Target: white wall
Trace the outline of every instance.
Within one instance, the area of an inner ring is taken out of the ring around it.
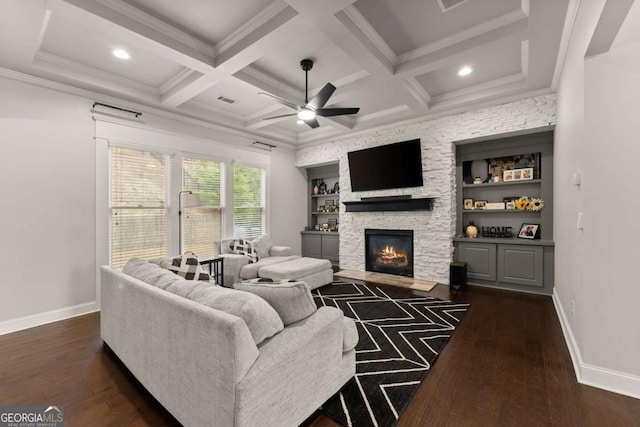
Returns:
[[[555,122],[555,95],[545,95],[502,104],[451,116],[373,131],[299,150],[296,159],[297,166],[306,167],[339,160],[341,202],[358,200],[362,197],[410,194],[414,197],[435,197],[434,211],[395,212],[345,213],[343,204],[339,215],[340,231],[340,267],[347,269],[365,271],[364,228],[409,229],[414,230],[414,277],[448,284],[449,265],[453,253],[452,238],[455,232],[455,152],[452,141],[545,126]],[[369,147],[417,138],[421,139],[424,187],[415,188],[352,193],[349,178],[347,152]]]
[[[95,159],[93,137],[93,124],[85,100],[0,77],[0,130],[3,159],[0,169],[0,210],[2,229],[0,233],[0,334],[11,327],[5,321],[61,310],[63,313],[49,313],[55,318],[58,314],[63,316],[94,309],[95,293]],[[27,325],[31,319],[21,319],[16,326]]]
[[[640,206],[634,187],[637,161],[639,157],[637,104],[640,97],[640,69],[631,65],[640,53],[640,44],[636,43],[585,60],[584,55],[605,3],[601,0],[581,3],[558,92],[558,119],[555,142],[555,200],[556,260],[555,299],[560,312],[579,381],[640,398],[640,335],[637,330],[640,319],[637,303],[640,297],[637,275],[637,247],[633,237],[640,232],[640,225],[633,214]],[[582,171],[582,184],[579,188],[571,184],[571,174],[577,170]],[[576,230],[577,212],[584,212],[584,231]],[[576,306],[572,315],[572,300]],[[637,21],[626,25],[640,25]]]
[[[94,140],[96,129],[108,127],[111,135],[122,141],[145,143],[128,139],[131,135],[158,132],[158,137],[152,144],[159,147],[177,145],[174,149],[256,163],[271,163],[268,192],[271,201],[268,226],[275,244],[288,244],[300,251],[300,232],[304,227],[306,219],[306,181],[301,171],[294,166],[294,151],[280,146],[271,153],[248,148],[253,139],[236,134],[169,119],[143,112],[144,123],[121,133],[115,132],[119,125],[95,124],[90,110],[94,100],[7,78],[0,77],[0,124],[1,146],[4,157],[0,171],[0,216],[2,227],[0,235],[0,334],[96,310],[96,257],[105,253],[99,245],[96,251],[96,229],[103,235],[105,224],[97,224],[96,199],[96,173],[104,175],[104,164],[96,164],[98,141]]]
[[[301,254],[301,232],[307,224],[307,184],[305,170],[293,167],[295,160],[295,150],[283,148],[278,148],[273,151],[271,159],[271,181],[272,181],[270,198],[271,206],[271,226],[270,233],[273,244],[293,247],[294,254]]]

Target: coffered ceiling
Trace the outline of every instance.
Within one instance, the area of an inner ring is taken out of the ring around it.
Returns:
[[[149,106],[245,132],[263,141],[284,142],[297,146],[402,121],[439,115],[512,99],[553,91],[562,60],[564,27],[570,0],[131,0],[0,0],[0,67],[62,83],[121,99],[120,107]],[[263,118],[294,112],[260,91],[304,105],[305,76],[298,63],[306,57],[315,60],[309,75],[310,98],[329,81],[338,88],[325,107],[360,107],[359,114],[317,119],[321,126],[315,129],[296,123],[295,116],[267,121]],[[117,59],[111,52],[119,48],[130,53],[130,60]],[[468,76],[458,76],[458,70],[465,65],[474,69]]]

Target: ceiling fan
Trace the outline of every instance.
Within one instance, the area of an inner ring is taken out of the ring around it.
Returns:
[[[331,83],[327,83],[317,94],[312,100],[308,101],[308,71],[312,69],[313,65],[313,60],[309,59],[303,59],[300,63],[301,68],[305,73],[305,101],[304,105],[300,106],[295,103],[267,93],[259,93],[273,98],[281,104],[297,111],[293,113],[264,118],[267,120],[285,117],[296,116],[312,128],[316,128],[320,126],[315,116],[325,117],[354,114],[358,113],[359,108],[323,108],[336,89]]]

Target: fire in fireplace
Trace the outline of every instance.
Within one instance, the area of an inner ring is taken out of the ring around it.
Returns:
[[[408,230],[365,229],[366,271],[379,272],[399,275],[413,277],[413,230]]]

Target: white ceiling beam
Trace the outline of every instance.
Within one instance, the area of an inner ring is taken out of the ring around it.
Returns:
[[[303,24],[301,20],[296,18],[297,14],[288,7],[243,38],[236,40],[235,44],[229,46],[216,61],[216,68],[210,70],[198,79],[186,80],[163,95],[162,103],[169,107],[176,107],[247,67],[261,57],[277,49],[281,49],[290,39],[292,33],[296,32]]]
[[[397,76],[413,77],[433,71],[454,63],[469,56],[469,52],[479,49],[486,49],[496,42],[502,41],[506,38],[516,38],[520,40],[526,39],[528,35],[528,19],[525,17],[515,22],[494,29],[472,38],[463,40],[455,44],[434,51],[415,58],[398,65],[396,69]]]
[[[97,17],[105,21],[101,26],[100,30],[119,38],[124,38],[129,42],[157,54],[162,57],[202,73],[206,73],[212,69],[214,62],[213,56],[202,52],[202,49],[195,48],[196,42],[188,44],[169,34],[169,26],[165,24],[152,26],[147,22],[143,23],[122,12],[92,0],[64,0],[64,2],[74,7],[61,7],[54,12],[68,17],[78,22],[89,22]],[[129,6],[127,10],[131,15],[136,11],[138,16],[146,16],[136,9]],[[112,2],[111,5],[123,5],[122,2]],[[177,30],[173,29],[172,33],[183,34]],[[189,36],[183,35],[183,39],[189,39]],[[80,11],[85,11],[84,17]],[[127,31],[123,35],[123,30]]]
[[[45,52],[41,51],[37,53],[32,65],[37,69],[54,75],[63,76],[64,79],[76,82],[80,82],[89,87],[96,87],[125,98],[130,99],[141,100],[145,102],[156,103],[159,101],[159,93],[157,89],[153,87],[85,65]]]

